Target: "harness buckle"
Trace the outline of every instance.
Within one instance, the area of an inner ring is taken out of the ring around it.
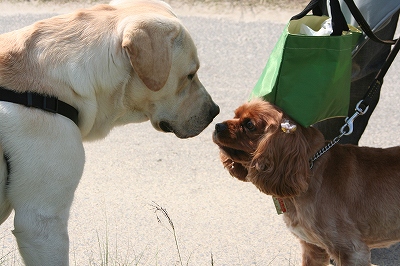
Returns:
[[[44,97],[43,100],[43,107],[42,105],[43,110],[53,113],[58,113],[58,99],[54,97]]]
[[[26,93],[27,97],[27,102],[26,106],[28,107],[32,107],[33,105],[33,96],[31,92],[28,92]]]

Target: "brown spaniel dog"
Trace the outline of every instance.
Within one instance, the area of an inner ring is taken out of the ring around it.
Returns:
[[[277,107],[267,102],[257,99],[239,107],[235,112],[235,118],[216,125],[213,140],[220,148],[221,160],[232,176],[244,181],[251,182],[264,193],[274,197],[284,212],[284,220],[290,231],[300,239],[303,252],[302,265],[328,265],[330,256],[335,260],[336,265],[355,265],[359,266],[370,265],[370,248],[386,247],[400,241],[400,146],[386,149],[337,144],[315,161],[311,169],[310,160],[326,143],[322,134],[313,127],[305,128],[293,121]]]

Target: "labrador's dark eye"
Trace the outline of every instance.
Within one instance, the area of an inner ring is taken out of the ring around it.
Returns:
[[[249,130],[252,131],[256,129],[255,125],[254,124],[251,120],[249,120],[245,123],[245,127]]]
[[[189,74],[188,77],[189,80],[193,80],[193,79],[195,75],[195,73],[191,74]]]

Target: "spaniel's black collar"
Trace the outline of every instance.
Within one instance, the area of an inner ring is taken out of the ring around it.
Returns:
[[[72,120],[76,124],[78,125],[78,112],[75,108],[68,104],[59,100],[55,97],[48,96],[39,94],[34,92],[29,92],[19,93],[0,86],[0,101],[5,101],[23,105],[36,108],[41,109],[48,112],[60,114]]]

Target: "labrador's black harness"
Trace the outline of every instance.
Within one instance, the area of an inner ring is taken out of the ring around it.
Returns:
[[[78,125],[78,110],[68,104],[64,102],[59,100],[56,97],[48,96],[33,92],[29,92],[19,93],[0,86],[0,101],[4,101],[23,105],[29,107],[37,108],[51,113],[56,113],[64,116],[68,118]],[[7,169],[8,177],[11,170],[10,162],[8,157],[5,153],[4,158],[7,165]],[[9,183],[9,179],[7,177],[7,184]]]
[[[19,93],[8,89],[4,87],[0,87],[0,101],[4,101],[23,105],[29,107],[37,108],[48,112],[55,113],[62,115],[68,118],[78,125],[78,112],[75,108],[68,104],[62,101],[58,100],[58,98],[52,96],[48,96],[33,92],[27,92]]]

